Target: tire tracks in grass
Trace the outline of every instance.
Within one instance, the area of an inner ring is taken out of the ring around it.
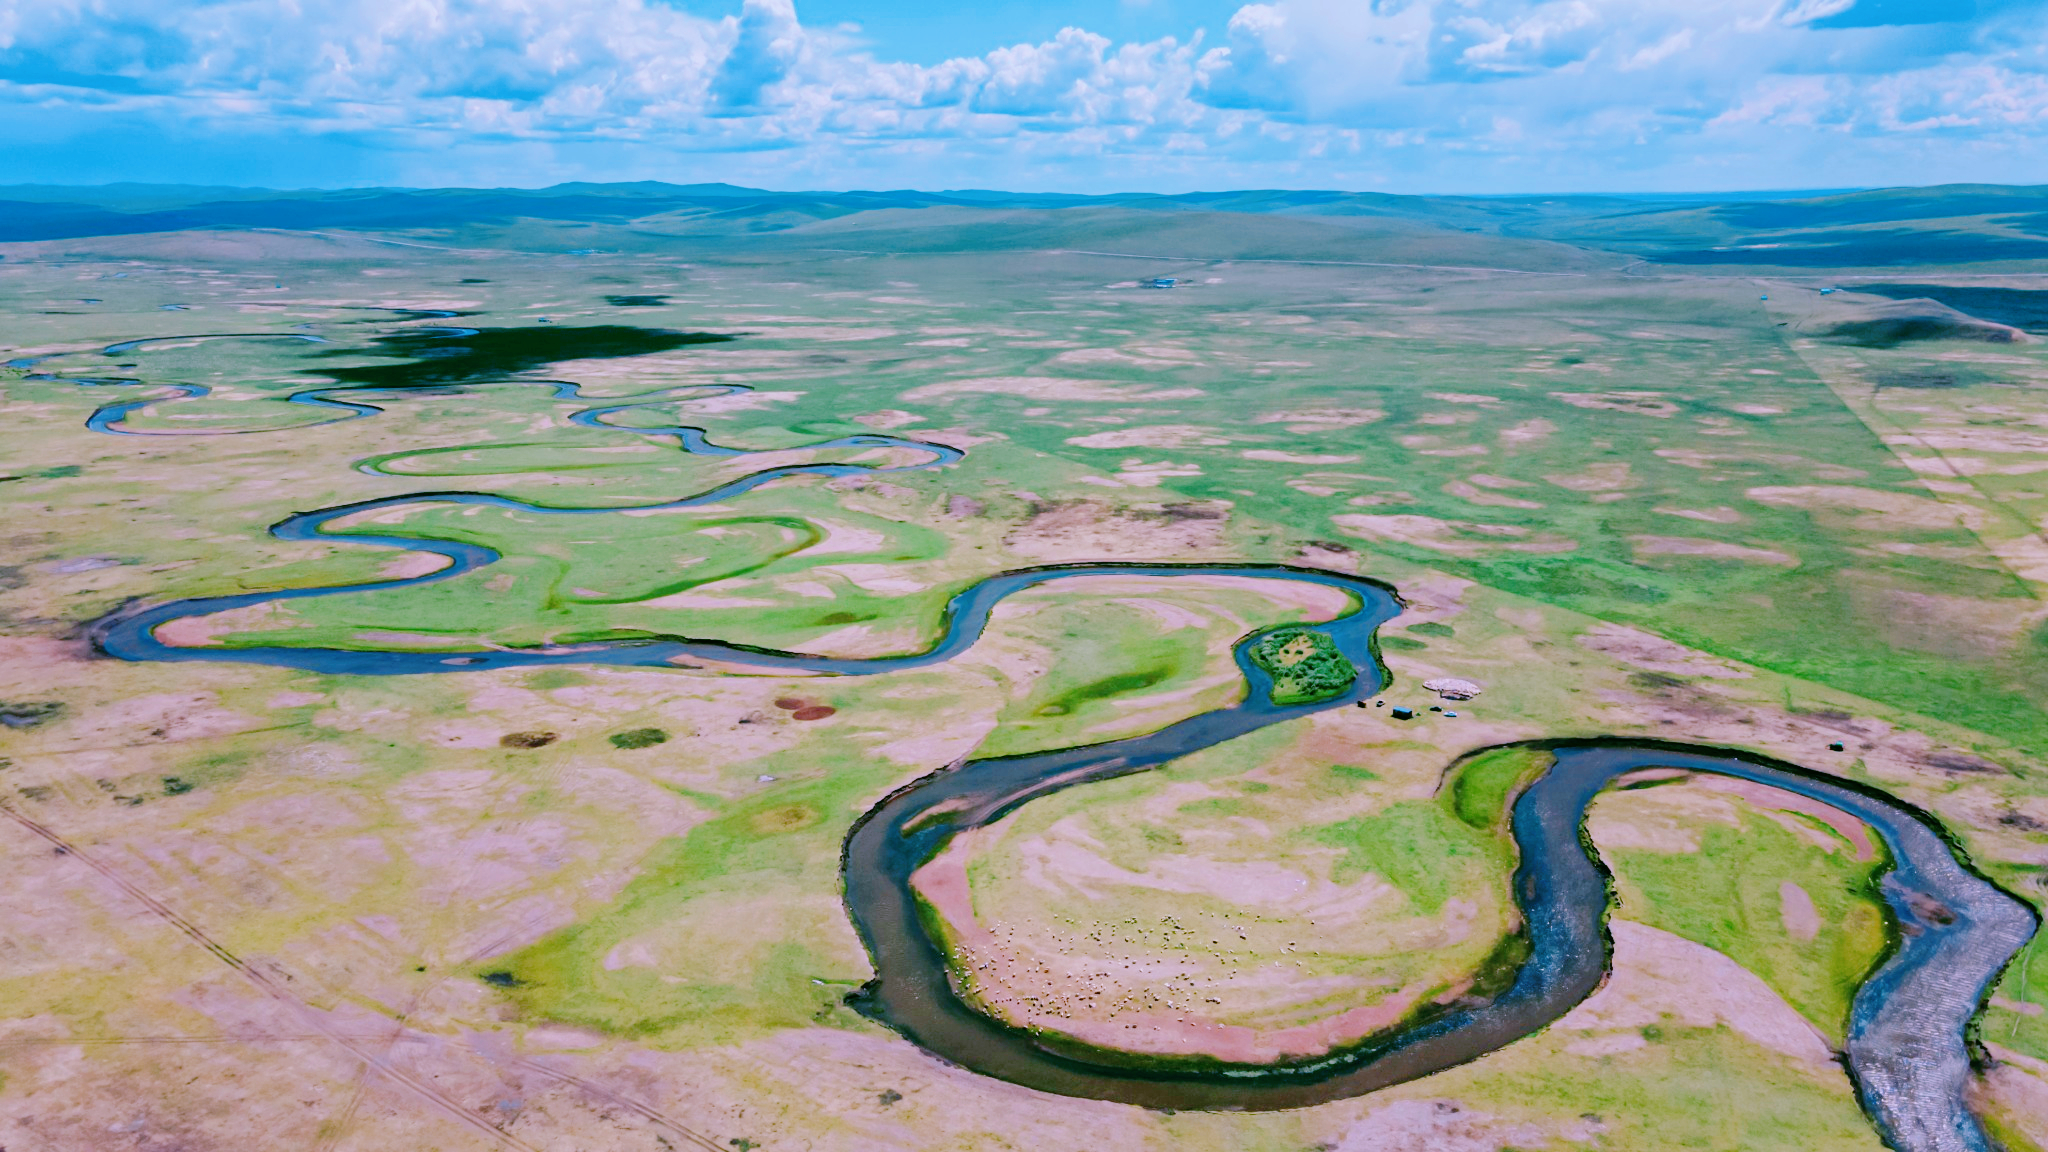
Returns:
[[[54,830],[5,803],[0,803],[0,813],[87,867],[237,973],[263,994],[293,1010],[313,1032],[442,1112],[517,1152],[543,1152],[536,1146],[485,1121],[419,1077],[399,1067],[386,1056],[327,1024],[321,1013],[260,968],[244,960],[201,928],[109,865],[71,843]]]

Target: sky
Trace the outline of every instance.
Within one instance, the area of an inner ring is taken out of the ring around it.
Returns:
[[[720,181],[774,189],[975,188],[1089,193],[1270,187],[1479,194],[1840,188],[1954,182],[2048,184],[2048,0],[1010,0],[325,0],[0,0],[0,182],[87,184],[126,181],[278,187],[533,187],[573,180]]]

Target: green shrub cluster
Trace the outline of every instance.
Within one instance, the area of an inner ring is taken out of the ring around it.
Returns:
[[[1255,644],[1249,653],[1252,662],[1273,677],[1272,699],[1274,703],[1286,705],[1320,702],[1346,693],[1356,681],[1357,669],[1328,636],[1308,628],[1283,628],[1270,633]]]

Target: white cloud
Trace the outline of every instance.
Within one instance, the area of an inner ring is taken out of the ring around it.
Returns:
[[[1440,181],[1563,179],[1620,187],[1631,172],[1691,173],[1841,147],[1841,140],[1967,140],[2038,150],[2048,132],[2048,26],[2040,0],[2003,0],[1975,21],[1909,28],[1835,26],[1860,17],[1853,0],[1276,0],[1244,5],[1216,35],[1120,44],[1084,27],[927,66],[884,59],[842,31],[805,27],[790,0],[745,0],[739,16],[707,20],[653,0],[589,0],[573,5],[491,0],[0,0],[0,126],[0,141],[100,124],[153,125],[201,138],[334,137],[397,156],[516,154],[548,167],[522,183],[564,174],[564,165],[672,173],[691,156],[777,157],[720,161],[734,171],[846,183],[872,172],[893,183],[990,183],[1004,172],[1114,184],[1134,175],[1214,186],[1249,179],[1323,185],[1442,174]]]
[[[1621,71],[1640,71],[1651,67],[1691,47],[1693,40],[1693,29],[1682,28],[1653,43],[1629,54],[1620,62]]]
[[[802,60],[806,46],[806,33],[799,23],[792,0],[745,0],[735,39],[720,66],[711,87],[716,103],[728,108],[745,109],[759,107],[764,91],[787,80]]]

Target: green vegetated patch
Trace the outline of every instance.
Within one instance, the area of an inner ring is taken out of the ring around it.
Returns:
[[[66,707],[61,701],[0,701],[0,725],[9,728],[25,728],[32,727],[51,721],[62,715]]]
[[[1228,632],[1243,628],[1241,620],[1293,615],[1297,612],[1246,591],[1205,590],[1181,602],[1207,623],[1205,627],[1166,626],[1150,607],[1125,593],[1110,597],[1055,585],[1018,594],[1012,602],[1030,612],[1004,620],[1003,634],[1047,652],[1046,668],[1021,698],[1010,701],[977,755],[998,756],[1090,743],[1139,730],[1118,724],[1132,714],[1132,699],[1198,688],[1196,693],[1177,702],[1182,716],[1240,700],[1244,681],[1227,654]],[[1207,606],[1223,607],[1228,612],[1203,610]]]
[[[849,941],[838,899],[839,845],[861,802],[888,776],[846,748],[832,750],[847,765],[821,780],[793,782],[731,803],[683,837],[663,841],[642,861],[638,873],[616,900],[570,927],[478,969],[479,979],[498,971],[497,990],[530,1018],[556,1021],[667,1046],[733,1043],[774,1029],[814,1025],[831,1017],[857,967],[844,949],[821,943]]]
[[[1259,380],[1249,422],[1246,390],[1218,385],[1177,405],[1174,422],[1213,431],[1216,445],[1175,447],[1202,475],[1167,477],[1160,486],[1183,497],[1231,501],[1235,518],[1281,526],[1306,541],[1340,536],[1357,549],[1388,553],[1543,602],[1646,629],[1684,644],[1984,732],[2047,753],[2048,715],[2031,703],[2048,694],[2048,653],[2016,626],[2009,635],[1971,620],[2026,620],[2032,599],[2006,569],[1787,345],[1751,292],[1698,283],[1632,298],[1603,285],[1571,290],[1386,290],[1343,311],[1291,300],[1288,334],[1304,367]],[[1043,422],[1004,412],[1013,442],[1074,458],[1070,409],[1057,407]],[[1360,462],[1304,472],[1244,459],[1247,448]],[[1368,317],[1400,315],[1403,340],[1361,339]],[[1391,651],[1429,640],[1429,630],[1394,630],[1381,643]],[[1247,314],[1232,333],[1283,343]],[[1343,343],[1342,355],[1317,364],[1309,340]],[[1360,388],[1375,376],[1405,381],[1403,387]]]
[[[277,611],[289,627],[232,634],[225,643],[404,648],[409,634],[430,650],[436,638],[484,639],[508,645],[675,636],[712,637],[769,647],[796,647],[849,621],[901,621],[935,637],[945,597],[958,588],[939,587],[917,592],[879,591],[840,574],[811,572],[854,561],[912,566],[933,562],[948,550],[944,536],[927,528],[828,507],[832,494],[793,488],[775,493],[774,502],[798,512],[734,515],[729,504],[714,512],[684,509],[642,514],[558,515],[485,506],[421,503],[349,524],[331,534],[344,542],[350,534],[394,535],[475,543],[497,550],[504,559],[459,577],[404,588],[345,593],[293,602]],[[751,585],[688,608],[651,602],[707,583],[751,579]],[[841,525],[859,534],[870,550],[811,553],[828,532],[821,524]],[[826,598],[784,596],[773,581],[800,577],[827,588]],[[279,572],[277,585],[299,584],[292,569]]]
[[[1335,698],[1350,690],[1357,678],[1357,669],[1326,634],[1310,628],[1283,628],[1270,633],[1254,643],[1249,654],[1251,661],[1273,678],[1271,697],[1274,703],[1285,705],[1312,703]]]
[[[629,730],[611,734],[607,739],[614,747],[623,750],[637,750],[655,746],[666,742],[670,735],[663,729],[650,727]]]
[[[1643,1029],[1646,1044],[1612,1056],[1585,1057],[1558,1050],[1568,1035],[1553,1028],[1540,1039],[1512,1046],[1481,1061],[1441,1073],[1429,1081],[1431,1096],[1455,1098],[1485,1112],[1555,1117],[1573,1116],[1600,1123],[1598,1146],[1606,1152],[1806,1152],[1813,1150],[1882,1152],[1885,1147],[1858,1106],[1846,1076],[1823,1077],[1781,1055],[1762,1049],[1725,1027],[1697,1030],[1672,1021]]]
[[[1891,865],[1881,847],[1865,860],[1818,821],[1797,813],[1764,811],[1730,797],[1740,821],[1737,827],[1709,819],[1677,819],[1684,834],[1697,834],[1698,851],[1662,851],[1631,847],[1601,848],[1614,873],[1619,915],[1668,931],[1720,951],[1763,979],[1835,1043],[1842,1042],[1854,993],[1888,947],[1886,915],[1878,882]],[[1657,787],[1606,794],[1596,801],[1594,812],[1614,819],[1656,820],[1628,801],[1657,794]],[[1806,902],[1810,902],[1814,918],[1804,923]],[[1821,838],[1838,841],[1832,850],[1821,845]]]
[[[1513,850],[1488,828],[1471,826],[1429,801],[1401,801],[1369,815],[1306,830],[1318,842],[1343,851],[1332,878],[1340,882],[1371,872],[1401,890],[1418,910],[1434,915],[1451,896],[1500,882],[1514,864]]]
[[[2048,1059],[2048,1011],[2027,1011],[2048,1007],[2048,933],[2038,931],[2026,946],[2016,955],[1993,990],[1993,1001],[1981,1025],[1981,1039],[2005,1046],[2038,1059]],[[2026,874],[1992,876],[2013,891],[2024,892],[2033,887],[2047,869],[2029,865]]]
[[[998,725],[976,753],[983,756],[1010,755],[1065,745],[1091,742],[1081,732],[1120,718],[1119,699],[1186,686],[1198,679],[1213,661],[1203,632],[1191,629],[1160,631],[1144,612],[1126,606],[1067,603],[1052,607],[1018,623],[1017,629],[1050,649],[1050,665],[1022,699],[1010,702],[1000,715]]]
[[[1509,747],[1486,750],[1462,760],[1451,769],[1440,798],[1457,819],[1468,827],[1501,835],[1508,835],[1513,799],[1552,765],[1554,759],[1550,753],[1539,749]]]
[[[2016,1116],[1995,1102],[1980,1097],[1981,1105],[1973,1101],[1978,1116],[1997,1148],[2005,1152],[2042,1152],[2042,1145],[2031,1138],[2019,1124],[2027,1118],[2024,1112]]]

